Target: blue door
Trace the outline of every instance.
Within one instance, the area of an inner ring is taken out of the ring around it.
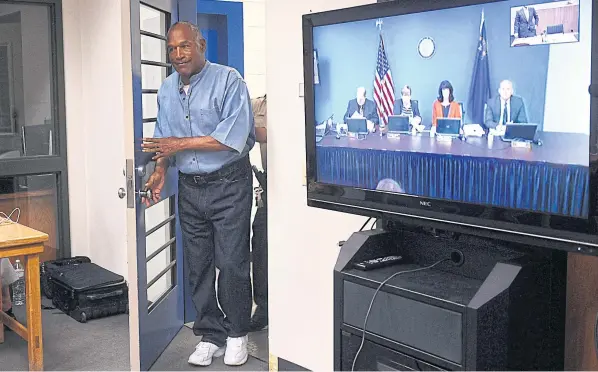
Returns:
[[[140,366],[141,371],[148,370],[166,348],[182,327],[184,314],[183,271],[182,249],[177,214],[177,176],[175,168],[170,169],[165,187],[161,194],[162,200],[158,203],[146,208],[141,202],[143,186],[153,171],[154,164],[151,160],[151,155],[141,152],[141,138],[146,137],[153,137],[157,114],[157,92],[162,82],[172,71],[167,57],[166,40],[167,31],[171,24],[178,20],[178,0],[131,0],[131,33],[133,84],[135,159],[128,160],[126,172],[129,191],[133,188],[138,191],[128,193],[128,207],[136,209],[137,251],[137,270],[138,274],[136,286],[138,299],[137,309],[130,309],[131,319],[138,317],[138,328],[132,326],[130,331],[139,333],[131,335],[131,340],[138,341]],[[136,345],[131,343],[132,360],[135,361]]]

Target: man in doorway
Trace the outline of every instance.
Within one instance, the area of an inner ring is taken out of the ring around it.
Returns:
[[[193,329],[195,334],[203,337],[188,360],[191,365],[209,366],[213,358],[223,356],[226,365],[242,365],[248,360],[247,339],[251,314],[250,249],[249,245],[252,199],[252,177],[248,154],[255,142],[254,123],[250,98],[246,84],[238,72],[232,68],[208,62],[205,57],[206,43],[196,25],[186,22],[178,22],[168,31],[167,46],[170,61],[176,71],[164,81],[158,93],[158,113],[154,138],[144,138],[143,151],[155,153],[156,166],[145,187],[152,191],[151,202],[158,202],[164,185],[166,172],[173,157],[179,172],[179,221],[182,229],[185,260],[189,274],[191,293],[197,314]],[[217,295],[215,289],[216,267],[219,271]],[[148,206],[151,200],[144,200]]]
[[[252,248],[253,284],[253,297],[257,307],[251,319],[250,330],[255,332],[265,329],[268,324],[268,251],[267,218],[267,116],[267,99],[265,94],[263,97],[255,98],[252,102],[255,124],[256,139],[260,146],[262,165],[264,172],[258,172],[256,176],[261,185],[256,189],[256,200],[257,208],[253,224]]]

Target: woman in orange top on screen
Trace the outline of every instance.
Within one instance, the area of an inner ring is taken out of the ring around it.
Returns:
[[[459,103],[454,100],[453,91],[453,87],[450,82],[445,80],[441,82],[438,91],[438,97],[436,101],[434,101],[432,115],[432,123],[433,127],[436,127],[438,118],[462,118],[461,109]]]

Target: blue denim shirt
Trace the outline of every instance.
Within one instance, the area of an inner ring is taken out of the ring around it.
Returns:
[[[209,136],[232,149],[228,151],[185,151],[176,154],[175,162],[180,172],[187,174],[203,174],[213,172],[247,155],[255,143],[255,133],[251,102],[246,84],[238,72],[230,67],[207,62],[200,73],[193,76],[190,80],[190,87],[187,94],[183,89],[183,84],[177,71],[170,75],[162,84],[158,92],[158,116],[154,134],[155,138],[176,137],[192,137]]]

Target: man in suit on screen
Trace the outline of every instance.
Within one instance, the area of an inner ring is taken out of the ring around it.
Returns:
[[[346,123],[348,118],[365,118],[368,122],[368,130],[372,130],[374,125],[379,125],[379,118],[377,113],[376,104],[371,100],[366,98],[366,89],[363,87],[359,87],[356,94],[356,98],[349,101],[348,103],[346,112],[344,116],[344,122]]]
[[[514,32],[516,38],[522,38],[533,37],[537,35],[536,28],[539,21],[539,17],[537,11],[532,7],[528,6],[524,6],[519,10],[517,11],[514,22]]]
[[[490,128],[503,129],[505,124],[520,123],[527,123],[528,121],[525,104],[521,97],[513,95],[513,85],[511,81],[507,80],[504,80],[500,83],[498,91],[499,95],[490,99],[487,103],[485,115],[485,127]]]

